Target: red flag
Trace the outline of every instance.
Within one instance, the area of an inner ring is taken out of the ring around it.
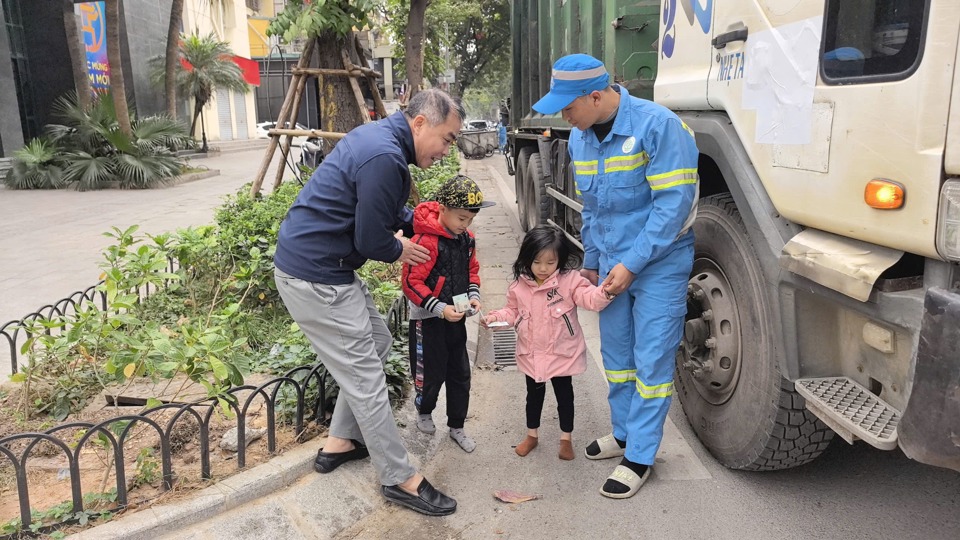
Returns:
[[[257,61],[239,56],[235,55],[230,59],[238,65],[243,73],[244,80],[249,84],[256,86],[260,85],[259,65]]]

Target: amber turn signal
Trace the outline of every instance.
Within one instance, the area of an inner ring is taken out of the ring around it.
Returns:
[[[902,207],[905,194],[902,186],[889,180],[881,179],[874,179],[867,183],[864,194],[864,199],[867,205],[873,208],[882,209],[896,209]]]

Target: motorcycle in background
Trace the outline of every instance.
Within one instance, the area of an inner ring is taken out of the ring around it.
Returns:
[[[322,162],[325,157],[325,153],[326,145],[324,139],[317,137],[309,137],[301,146],[300,159],[298,165],[300,172],[300,180],[301,184],[310,178],[313,172]]]

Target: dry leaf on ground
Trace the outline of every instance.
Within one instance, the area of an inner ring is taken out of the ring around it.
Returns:
[[[539,499],[538,495],[526,494],[511,490],[498,490],[494,492],[494,497],[504,502],[511,503],[519,503]]]

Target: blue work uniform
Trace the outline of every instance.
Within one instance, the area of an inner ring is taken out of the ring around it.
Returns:
[[[592,128],[571,130],[568,146],[575,171],[576,185],[583,199],[582,232],[585,269],[598,269],[601,280],[620,262],[636,276],[631,285],[600,313],[601,353],[608,383],[613,433],[618,440],[626,440],[625,458],[636,463],[652,465],[662,437],[664,424],[672,396],[675,353],[680,343],[686,310],[686,289],[693,262],[693,233],[691,228],[696,212],[698,196],[698,151],[692,131],[671,111],[652,102],[630,96],[623,87],[616,87],[621,97],[616,119],[604,140],[599,143]]]

